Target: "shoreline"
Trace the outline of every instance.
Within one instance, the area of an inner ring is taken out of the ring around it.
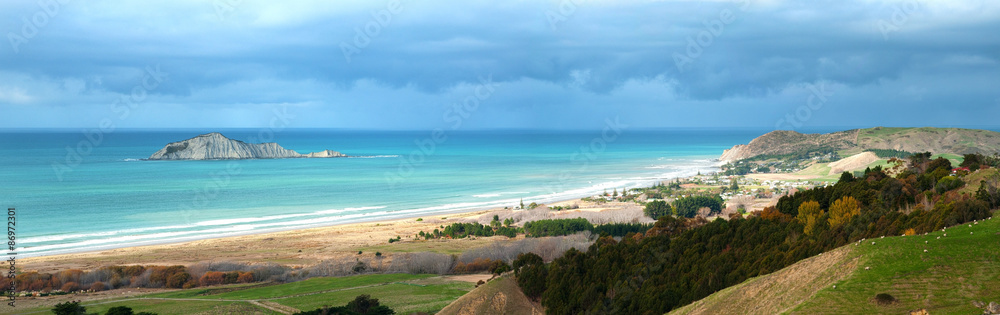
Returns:
[[[181,231],[177,232],[194,235],[178,236],[129,242],[120,242],[91,246],[67,246],[57,249],[41,251],[42,255],[24,254],[16,256],[18,260],[29,261],[46,257],[103,252],[119,249],[176,244],[223,238],[240,237],[295,231],[384,222],[399,220],[414,219],[424,216],[441,216],[456,215],[460,216],[483,211],[502,210],[501,205],[508,204],[515,205],[519,200],[514,198],[489,201],[442,204],[412,209],[395,210],[391,212],[370,213],[331,222],[283,226],[267,228],[229,231],[209,235],[202,230]],[[520,200],[528,202],[537,202],[541,204],[553,204],[580,199],[598,194],[601,189],[605,190],[621,187],[647,187],[656,182],[692,177],[698,172],[719,168],[717,161],[709,160],[707,163],[660,177],[625,177],[613,179],[594,185],[571,189],[554,193],[544,193]],[[238,223],[219,226],[223,228],[239,227]],[[141,237],[151,234],[138,234],[134,235],[123,235],[119,237],[137,236]],[[444,208],[438,211],[429,210],[435,208]],[[313,213],[320,213],[330,210],[320,210]],[[48,244],[42,247],[61,244]],[[73,244],[79,241],[62,244]],[[430,212],[419,213],[421,210]],[[93,240],[82,240],[88,242]]]
[[[52,272],[70,269],[92,270],[108,265],[188,265],[209,261],[218,262],[225,261],[255,263],[276,263],[295,267],[312,265],[327,259],[333,259],[354,254],[358,248],[393,246],[386,240],[401,235],[403,240],[433,248],[449,242],[461,243],[460,247],[471,245],[486,245],[494,240],[508,240],[500,236],[453,240],[415,240],[411,238],[420,231],[431,231],[439,226],[474,219],[491,212],[509,210],[502,208],[485,209],[468,209],[455,212],[415,215],[402,218],[388,218],[369,221],[256,233],[250,233],[189,240],[165,241],[161,243],[19,258],[19,262],[25,271]],[[628,203],[616,204],[567,210],[561,212],[618,210]],[[540,204],[547,206],[568,205],[574,203],[585,204],[578,198]],[[394,251],[386,251],[391,255]]]

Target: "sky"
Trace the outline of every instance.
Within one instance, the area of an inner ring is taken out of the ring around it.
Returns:
[[[587,0],[537,1],[350,1],[160,0],[137,1],[13,0],[0,2],[0,30],[6,40],[0,42],[0,128],[211,128],[480,129],[599,129],[614,123],[635,128],[705,128],[738,127],[796,130],[829,126],[925,126],[956,127],[1000,125],[1000,1],[879,1],[857,0],[817,1],[748,0],[726,1],[609,1]]]

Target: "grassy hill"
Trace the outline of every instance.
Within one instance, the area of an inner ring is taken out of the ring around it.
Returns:
[[[468,293],[441,310],[438,314],[543,314],[541,306],[537,303],[532,302],[522,292],[513,278],[511,273],[491,281]]]
[[[973,301],[1000,302],[1000,219],[983,220],[977,224],[957,226],[925,235],[888,237],[868,240],[845,246],[800,262],[776,272],[749,280],[674,311],[669,314],[903,314],[910,310],[927,309],[933,314],[979,314],[983,311],[975,307]],[[898,303],[882,306],[874,304],[873,299],[879,293],[889,294],[898,299]]]
[[[390,274],[376,274],[333,278],[329,277],[315,278],[291,283],[272,285],[235,285],[172,291],[134,297],[82,302],[88,311],[103,314],[110,308],[116,306],[128,306],[137,312],[148,311],[163,315],[172,314],[289,314],[293,312],[316,309],[325,305],[332,306],[343,305],[362,294],[368,294],[401,314],[420,312],[435,313],[474,288],[474,284],[434,275]],[[29,309],[19,309],[16,314],[50,314],[51,306]]]

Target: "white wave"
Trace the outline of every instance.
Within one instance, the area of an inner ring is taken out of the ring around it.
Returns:
[[[173,226],[163,226],[157,227],[137,228],[111,231],[88,233],[53,235],[21,238],[21,242],[26,243],[39,243],[57,241],[81,238],[90,238],[104,236],[109,236],[121,234],[125,234],[146,232],[160,230],[177,229],[188,228],[192,225],[177,225]]]

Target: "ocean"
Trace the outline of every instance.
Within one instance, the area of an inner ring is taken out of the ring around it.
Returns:
[[[30,257],[350,223],[418,216],[438,216],[470,210],[517,206],[520,201],[543,203],[650,185],[656,181],[718,170],[718,155],[735,144],[746,143],[767,131],[757,130],[659,130],[535,131],[516,130],[431,132],[427,131],[363,131],[316,129],[289,129],[278,132],[256,129],[172,130],[117,130],[106,134],[87,133],[76,130],[0,130],[0,203],[16,210],[16,257]],[[167,143],[215,131],[245,142],[276,142],[286,148],[304,153],[329,149],[348,154],[351,158],[193,161],[144,161]]]

